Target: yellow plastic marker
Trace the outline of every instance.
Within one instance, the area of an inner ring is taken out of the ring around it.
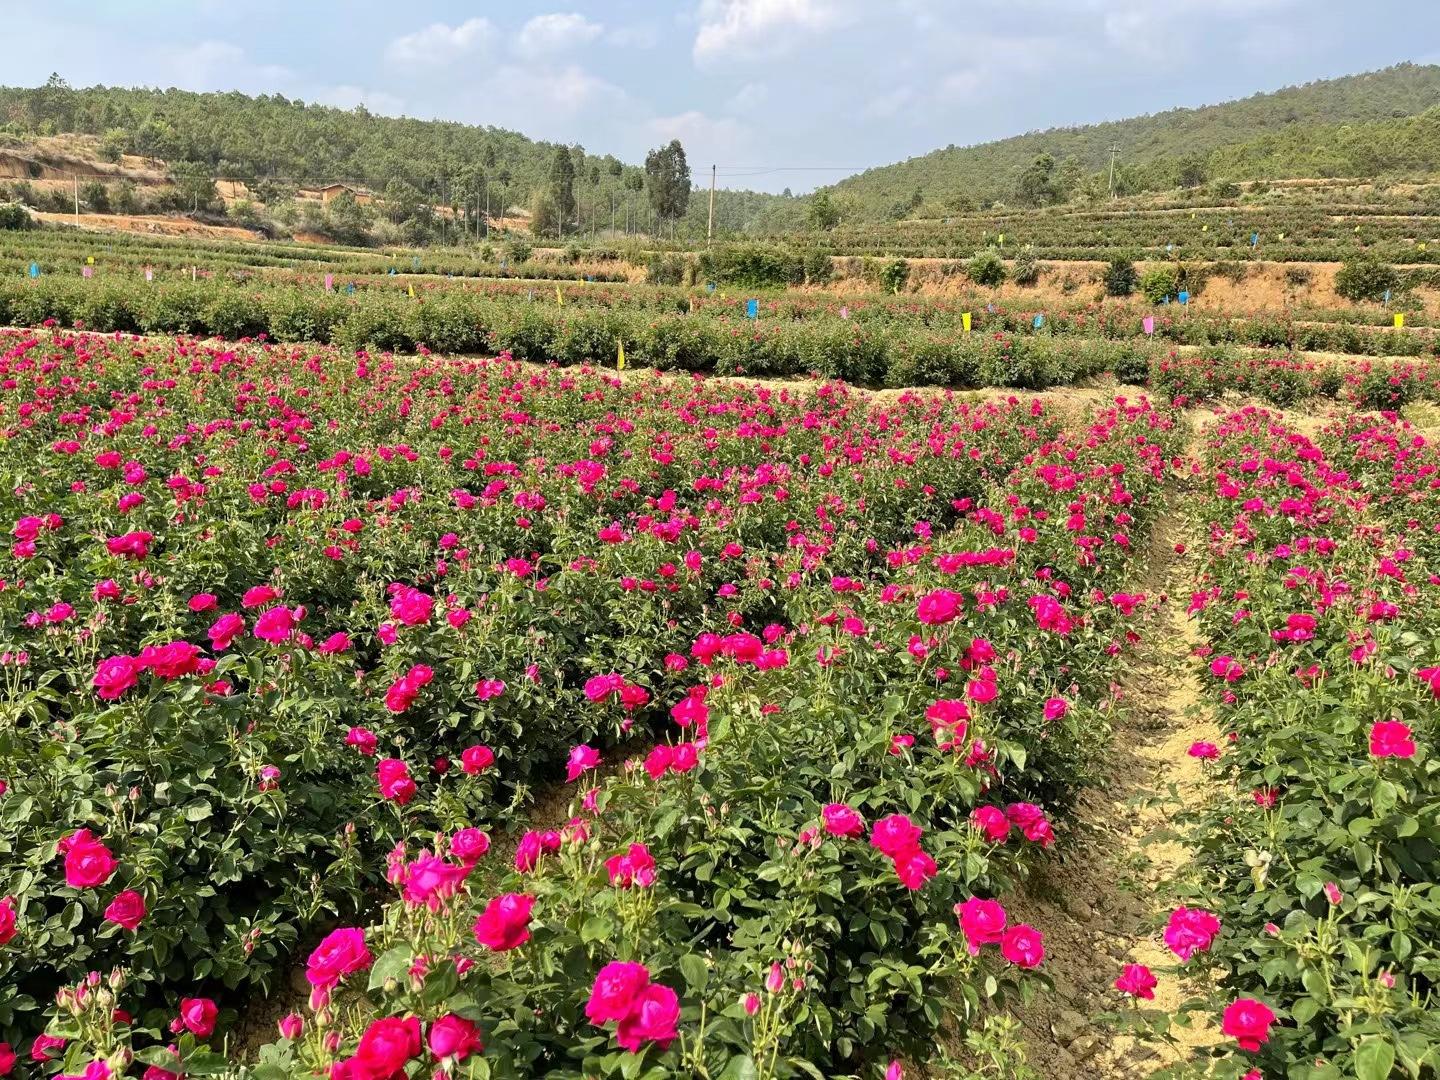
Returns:
[[[557,283],[556,290],[557,306],[564,306],[564,301],[560,286]]]
[[[1404,317],[1403,313],[1396,313],[1394,316],[1394,328],[1404,328]]]
[[[407,290],[409,298],[415,298],[415,292],[413,284],[408,286]]]
[[[962,315],[962,325],[965,333],[969,333],[971,329],[972,314],[969,312],[964,312]]]
[[[626,365],[625,354],[623,346],[623,341],[618,342],[617,370],[624,370]]]
[[[1208,232],[1208,224],[1202,226],[1202,232]]]
[[[96,263],[93,255],[91,256],[87,256],[87,261],[86,259],[87,264],[92,266]]]
[[[998,240],[999,246],[1003,246],[1004,242],[1004,233],[1000,233],[998,236]]]

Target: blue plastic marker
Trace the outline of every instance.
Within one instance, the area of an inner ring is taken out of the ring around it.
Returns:
[[[707,292],[713,294],[716,289],[716,283],[712,281],[709,281],[706,286]]]
[[[1044,324],[1045,318],[1043,314],[1036,314],[1033,321],[1033,327],[1037,329],[1042,328]]]
[[[40,277],[40,268],[37,262],[32,261],[29,266],[28,271],[28,276],[33,279]]]
[[[746,314],[749,319],[758,319],[759,309],[759,303],[758,299],[748,299],[746,305]]]
[[[1178,299],[1180,304],[1184,305],[1188,304],[1189,295],[1188,291],[1181,290],[1178,295]]]

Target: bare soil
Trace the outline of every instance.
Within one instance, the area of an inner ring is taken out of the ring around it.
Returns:
[[[1201,763],[1186,753],[1193,741],[1218,741],[1218,730],[1198,706],[1200,698],[1191,654],[1199,639],[1184,612],[1189,594],[1186,558],[1174,550],[1186,538],[1183,520],[1171,509],[1157,523],[1142,561],[1140,589],[1155,600],[1140,648],[1117,688],[1112,760],[1105,780],[1081,794],[1072,827],[1058,845],[1059,855],[1033,875],[1025,893],[1011,904],[1015,918],[1030,922],[1044,933],[1047,956],[1043,967],[1056,989],[1015,1010],[1022,1022],[1025,1053],[1030,1069],[1047,1080],[1133,1080],[1180,1061],[1190,1049],[1213,1044],[1219,1038],[1209,1025],[1173,1029],[1175,1043],[1141,1039],[1094,1022],[1097,1014],[1122,1011],[1130,1004],[1111,985],[1126,963],[1146,964],[1160,980],[1150,1007],[1171,1015],[1190,994],[1158,934],[1172,907],[1165,888],[1190,862],[1189,852],[1169,828],[1175,801],[1188,806],[1205,797],[1206,785]]]

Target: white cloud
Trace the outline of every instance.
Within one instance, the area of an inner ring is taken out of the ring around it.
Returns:
[[[228,42],[208,40],[170,54],[168,65],[177,86],[197,91],[219,91],[238,90],[253,93],[269,93],[278,84],[288,84],[295,79],[294,73],[283,66],[251,62],[243,48]]]
[[[732,117],[713,118],[695,109],[674,116],[653,118],[644,125],[657,142],[665,143],[672,139],[679,139],[686,149],[692,168],[697,178],[702,168],[700,161],[716,162],[735,161],[751,150],[751,131],[744,125]]]
[[[860,114],[863,119],[887,120],[895,117],[909,104],[915,99],[914,91],[905,85],[872,98],[862,109]]]
[[[715,60],[726,56],[762,56],[783,52],[795,43],[797,32],[815,33],[830,30],[850,22],[855,14],[848,0],[700,0],[699,24],[693,46],[693,54],[697,61]]]
[[[446,65],[488,46],[493,42],[495,30],[492,24],[484,17],[474,17],[454,27],[438,22],[392,40],[386,50],[386,58],[396,66],[417,65]]]
[[[521,53],[533,57],[563,52],[587,44],[603,33],[605,27],[577,13],[552,13],[535,16],[525,23],[517,37],[517,46]]]
[[[726,110],[730,112],[748,112],[762,105],[769,97],[768,87],[764,83],[749,82],[741,86],[727,101],[725,105]]]
[[[311,99],[314,103],[349,110],[363,105],[369,112],[392,116],[402,115],[405,111],[405,102],[400,98],[386,92],[349,84],[339,84],[322,89]]]
[[[652,24],[637,24],[629,26],[617,27],[609,31],[605,37],[606,43],[618,48],[628,48],[647,49],[654,48],[659,44],[660,36],[658,28]]]

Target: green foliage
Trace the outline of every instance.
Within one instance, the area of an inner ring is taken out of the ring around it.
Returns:
[[[687,261],[684,255],[656,253],[651,255],[646,268],[646,281],[651,284],[676,286],[685,281]]]
[[[504,248],[506,256],[510,261],[517,263],[527,262],[532,258],[533,248],[529,241],[522,236],[516,235],[508,239],[505,243]]]
[[[691,190],[691,174],[684,150],[679,140],[672,140],[668,145],[648,152],[645,163],[645,175],[650,207],[661,222],[674,222],[682,216],[689,205]]]
[[[699,260],[700,275],[706,280],[752,288],[780,287],[802,283],[805,275],[805,263],[803,258],[790,248],[776,245],[756,244],[720,245],[701,253]]]
[[[219,198],[208,164],[198,161],[177,161],[170,166],[170,180],[175,186],[176,194],[181,206],[187,209],[206,209]]]
[[[1372,258],[1365,258],[1344,262],[1335,275],[1335,290],[1340,296],[1353,301],[1382,301],[1387,292],[1398,289],[1399,279],[1394,267]]]
[[[811,228],[820,231],[828,231],[840,223],[840,215],[839,210],[829,193],[822,189],[811,196],[809,201],[808,220]]]
[[[1010,274],[1011,279],[1018,285],[1028,287],[1038,283],[1044,268],[1036,256],[1032,246],[1026,245],[1017,255],[1013,262]]]
[[[1157,304],[1169,297],[1178,295],[1180,273],[1178,267],[1172,264],[1153,265],[1143,273],[1139,280],[1140,291],[1150,303]]]
[[[1103,282],[1106,294],[1112,297],[1127,297],[1135,291],[1138,281],[1138,276],[1132,260],[1118,255],[1109,261],[1103,275]]]
[[[882,287],[893,293],[898,293],[908,285],[910,274],[910,267],[907,261],[903,259],[893,259],[885,262],[881,267],[879,273],[879,281]]]
[[[1055,171],[1055,159],[1048,153],[1042,153],[1028,166],[1022,172],[1018,180],[1016,194],[1021,204],[1033,207],[1045,206],[1056,200],[1057,192],[1054,175]]]
[[[966,265],[966,274],[974,284],[988,288],[998,287],[1006,280],[1007,272],[1004,262],[995,251],[988,249],[976,253]]]
[[[576,201],[574,191],[575,172],[574,159],[568,147],[558,146],[553,153],[547,191],[550,213],[547,220],[542,223],[537,220],[537,212],[543,205],[539,202],[532,203],[532,230],[541,235],[552,234],[558,236],[569,226],[576,213]]]
[[[1402,64],[1385,70],[1321,81],[1199,109],[1174,109],[1122,121],[1037,132],[971,147],[951,147],[846,179],[830,190],[848,197],[868,221],[882,221],[893,202],[919,186],[941,203],[963,194],[985,202],[1012,197],[1017,181],[1043,154],[1060,163],[1073,158],[1079,171],[1097,177],[1104,191],[1111,144],[1122,148],[1118,173],[1121,191],[1191,187],[1209,175],[1235,178],[1398,175],[1440,171],[1440,129],[1426,111],[1440,104],[1440,67]],[[1044,195],[1043,183],[1033,193]]]
[[[11,230],[15,231],[33,228],[34,220],[25,207],[15,203],[0,203],[0,230]]]

